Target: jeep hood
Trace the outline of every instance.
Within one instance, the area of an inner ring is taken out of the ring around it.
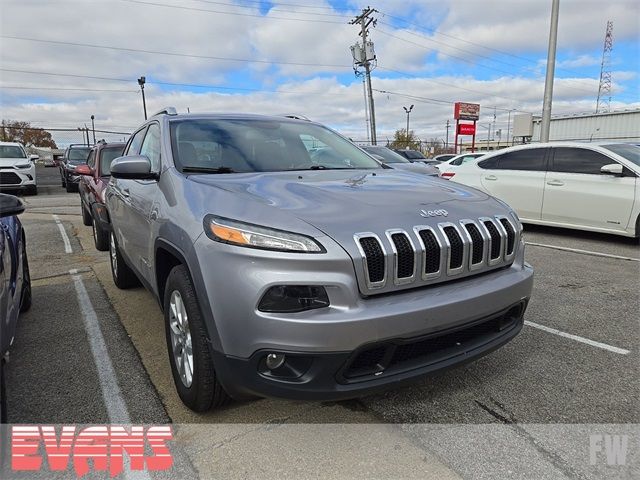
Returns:
[[[439,178],[387,169],[374,170],[322,171],[306,171],[244,174],[193,175],[188,178],[199,184],[212,186],[227,192],[223,216],[231,216],[236,219],[278,228],[284,228],[281,215],[293,216],[320,230],[341,243],[352,242],[353,234],[359,232],[382,232],[391,228],[402,228],[409,229],[415,226],[506,213],[505,207],[483,192]],[[447,210],[448,216],[423,217],[422,211]]]

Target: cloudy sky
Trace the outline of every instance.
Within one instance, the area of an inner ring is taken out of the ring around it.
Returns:
[[[142,101],[136,78],[146,75],[145,91],[149,113],[171,104],[180,111],[203,112],[299,113],[333,127],[355,139],[367,140],[362,79],[354,75],[349,47],[357,41],[359,28],[348,23],[367,4],[376,9],[377,25],[369,31],[377,54],[377,67],[372,74],[379,141],[390,137],[407,122],[403,107],[414,104],[410,126],[422,140],[445,137],[445,122],[452,119],[453,101],[481,103],[479,138],[484,138],[491,122],[505,133],[510,111],[541,113],[551,0],[375,0],[367,1],[285,0],[0,0],[0,110],[2,119],[23,120],[47,128],[75,128],[90,123],[90,115],[95,115],[96,129],[130,132],[143,120]],[[612,83],[612,109],[640,108],[640,3],[636,0],[560,0],[558,49],[553,114],[594,112],[606,22],[613,21]],[[78,134],[55,133],[60,144],[79,140]]]

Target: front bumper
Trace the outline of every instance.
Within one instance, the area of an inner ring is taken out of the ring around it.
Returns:
[[[257,352],[248,360],[216,354],[214,360],[219,380],[231,396],[242,399],[252,395],[320,401],[339,400],[357,397],[391,388],[397,388],[425,376],[473,361],[489,353],[510,341],[522,330],[523,316],[528,300],[523,300],[495,314],[458,327],[432,334],[410,339],[392,339],[363,346],[353,352],[323,353],[285,352],[285,366],[272,371],[265,367],[266,350]],[[291,362],[292,368],[287,367],[287,362]]]
[[[0,168],[0,188],[9,190],[10,189],[20,190],[30,188],[36,185],[36,181],[35,168],[30,168],[25,169],[5,168]]]

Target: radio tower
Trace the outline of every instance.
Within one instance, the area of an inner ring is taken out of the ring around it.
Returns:
[[[596,113],[607,112],[610,110],[611,94],[611,54],[613,41],[612,37],[613,21],[607,21],[607,25],[604,43],[599,86],[596,109]]]

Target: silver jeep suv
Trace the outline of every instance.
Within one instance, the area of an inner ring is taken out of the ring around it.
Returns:
[[[152,117],[130,137],[122,157],[113,160],[106,200],[111,225],[110,254],[113,279],[118,287],[127,288],[140,282],[156,296],[164,312],[169,359],[177,391],[187,407],[200,412],[224,404],[229,397],[269,396],[304,399],[343,399],[400,384],[477,358],[505,344],[519,333],[532,288],[533,271],[525,262],[520,220],[507,205],[481,192],[437,178],[385,168],[351,142],[323,125],[300,119],[247,115],[179,115],[169,108]],[[321,164],[313,154],[318,149],[331,149],[330,160]]]

